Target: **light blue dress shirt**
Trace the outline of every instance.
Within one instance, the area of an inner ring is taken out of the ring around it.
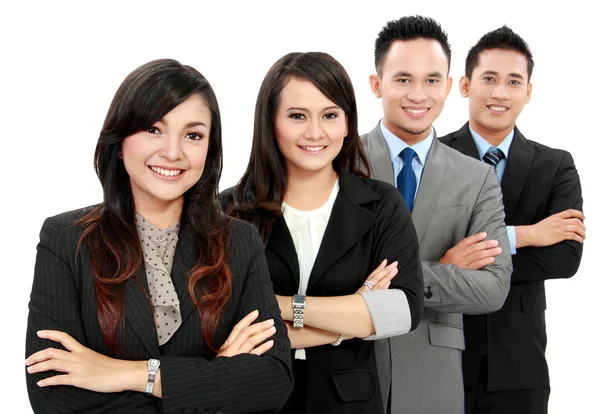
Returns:
[[[388,147],[394,173],[394,183],[396,184],[397,177],[404,165],[404,163],[400,157],[401,151],[410,146],[396,136],[386,128],[382,120],[380,122],[380,129]],[[422,173],[427,156],[432,144],[434,135],[433,127],[430,135],[425,139],[409,147],[415,151],[416,155],[412,161],[412,167],[416,177],[416,181],[417,191],[415,191],[415,200],[417,195]]]
[[[494,147],[470,127],[469,128],[479,153],[479,158],[483,161],[483,156],[488,152],[496,148],[502,151],[504,158],[496,165],[496,173],[499,181],[501,183],[507,162],[510,148],[514,135],[514,129],[509,133],[497,147]],[[506,226],[512,256],[516,253],[516,235],[514,226]]]

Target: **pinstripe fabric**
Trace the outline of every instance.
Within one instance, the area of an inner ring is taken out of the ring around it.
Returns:
[[[103,394],[67,386],[38,388],[36,382],[52,374],[26,374],[30,401],[35,413],[243,413],[277,409],[284,404],[291,390],[290,345],[273,291],[263,250],[263,245],[255,229],[251,225],[235,220],[231,227],[232,258],[228,261],[233,274],[232,296],[223,312],[215,338],[215,346],[220,346],[236,323],[255,308],[259,310],[259,320],[274,318],[277,330],[274,347],[263,356],[241,355],[230,358],[218,358],[203,344],[199,319],[187,291],[187,272],[196,262],[191,235],[182,228],[175,256],[172,272],[173,283],[181,302],[182,324],[171,340],[159,349],[151,308],[147,294],[147,284],[143,268],[126,285],[125,315],[122,332],[123,359],[146,360],[152,357],[161,359],[162,400],[134,392]],[[108,356],[116,357],[107,347],[101,335],[96,312],[96,298],[87,246],[76,249],[82,228],[71,224],[87,210],[76,210],[46,220],[41,230],[30,302],[26,342],[26,356],[57,344],[37,337],[36,330],[51,329],[64,331],[89,348]]]

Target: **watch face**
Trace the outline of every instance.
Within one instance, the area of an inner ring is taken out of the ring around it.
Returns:
[[[154,368],[157,367],[158,367],[159,361],[155,359],[151,359],[149,362],[149,365]]]

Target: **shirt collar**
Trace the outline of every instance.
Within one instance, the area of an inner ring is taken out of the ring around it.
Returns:
[[[480,159],[483,159],[483,157],[493,146],[488,142],[480,135],[476,132],[469,126],[470,131],[472,135],[478,150]],[[507,160],[509,151],[514,135],[514,128],[510,132],[496,148],[500,149],[503,153]]]
[[[384,124],[382,119],[380,122],[380,129],[388,147],[390,157],[392,162],[399,156],[400,152],[410,146],[397,136],[395,136]],[[432,145],[435,132],[433,128],[427,138],[409,147],[416,152],[418,161],[422,165],[424,165],[428,153]]]

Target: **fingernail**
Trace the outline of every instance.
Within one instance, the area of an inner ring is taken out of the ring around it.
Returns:
[[[483,232],[481,233],[483,237],[487,237],[487,232]]]
[[[387,259],[384,259],[380,265],[382,267],[384,267],[386,265],[387,261]]]
[[[258,310],[254,310],[253,313],[253,314],[257,314],[256,315],[260,312]]]
[[[270,329],[271,332],[275,333],[276,331],[276,327],[274,326],[273,325]]]
[[[268,322],[270,324],[274,324],[274,319],[269,319]]]

